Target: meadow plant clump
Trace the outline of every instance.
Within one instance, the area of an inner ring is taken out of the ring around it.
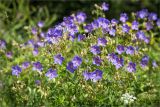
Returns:
[[[31,28],[29,39],[26,43],[19,44],[17,43],[13,43],[13,49],[8,52],[7,46],[7,43],[3,40],[0,41],[0,47],[1,53],[6,53],[6,58],[10,63],[2,70],[1,74],[5,75],[5,80],[0,88],[4,91],[0,93],[5,97],[1,97],[2,105],[23,106],[65,106],[118,106],[122,105],[143,106],[149,105],[153,106],[160,104],[159,99],[159,85],[154,81],[159,73],[159,59],[160,55],[158,54],[159,48],[156,51],[157,44],[156,39],[156,35],[159,35],[160,25],[160,21],[156,13],[150,12],[146,9],[131,13],[131,17],[125,12],[121,13],[119,19],[108,19],[105,16],[109,10],[109,4],[105,3],[101,5],[95,5],[96,9],[103,14],[96,13],[98,17],[91,22],[87,22],[88,18],[86,12],[79,12],[68,17],[64,17],[62,22],[50,28],[45,33],[42,27],[46,25],[43,21],[39,21],[37,25]]]

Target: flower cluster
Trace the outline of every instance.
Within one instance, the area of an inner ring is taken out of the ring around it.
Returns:
[[[52,79],[58,76],[57,71],[52,69],[51,67],[45,75],[48,77],[50,78],[48,79]]]
[[[12,75],[14,75],[18,76],[22,71],[22,69],[17,65],[15,66],[13,66],[12,69]]]
[[[88,72],[84,71],[83,74],[85,80],[89,80],[89,79],[94,82],[96,82],[102,78],[103,71],[102,73],[102,71],[97,69],[98,70],[96,70],[92,72]]]
[[[135,96],[128,94],[130,93],[126,93],[122,95],[121,100],[125,103],[123,104],[127,104],[125,105],[133,103],[136,99],[136,97],[133,97]]]
[[[71,60],[73,61],[70,61],[67,65],[67,71],[68,69],[71,73],[75,73],[73,72],[80,66],[82,62],[82,58],[78,56],[76,56]]]
[[[29,40],[22,46],[26,47],[30,47],[32,49],[32,53],[34,57],[38,58],[38,57],[42,48],[44,50],[47,52],[43,52],[46,56],[51,53],[50,50],[53,45],[55,54],[51,57],[54,61],[54,66],[50,68],[45,75],[50,79],[52,79],[58,76],[57,72],[59,67],[56,66],[65,67],[69,72],[74,73],[77,69],[77,73],[81,68],[85,69],[83,75],[85,80],[90,80],[96,82],[103,78],[103,74],[108,71],[101,71],[102,68],[106,66],[113,70],[110,66],[110,62],[115,68],[114,70],[120,70],[123,68],[130,73],[136,72],[138,65],[142,66],[142,69],[148,65],[150,59],[148,55],[142,56],[144,55],[143,48],[148,48],[143,46],[151,45],[150,44],[151,37],[149,32],[153,30],[155,26],[156,27],[160,28],[160,20],[157,15],[158,14],[151,12],[150,14],[147,9],[143,9],[135,13],[136,18],[133,21],[129,22],[129,16],[125,13],[121,13],[119,19],[112,19],[110,20],[104,17],[99,17],[91,22],[86,24],[87,15],[83,12],[79,12],[68,17],[64,17],[62,22],[58,24],[51,28],[49,28],[47,32],[39,32],[39,28],[40,30],[46,24],[40,20],[37,24],[38,28],[34,27],[31,30],[32,34],[38,38]],[[21,66],[23,70],[28,69],[32,64],[32,70],[37,71],[41,74],[46,66],[41,64],[40,61],[35,61],[32,63],[25,60],[20,67],[17,65],[12,67],[12,74],[18,76],[22,71]],[[65,46],[69,48],[72,47],[71,44],[76,45],[77,47],[71,50],[76,52],[71,53],[75,56],[70,59],[70,55],[67,56],[67,51],[63,52],[65,48]],[[109,6],[106,2],[101,5],[101,9],[104,13],[109,10]],[[85,62],[84,54],[80,54],[81,50],[85,51],[88,55],[89,62]],[[2,40],[0,42],[0,48],[5,48],[6,42]],[[86,48],[74,51],[78,48],[78,44],[79,45]],[[88,65],[92,61],[91,67],[92,73],[88,69]],[[154,59],[152,66],[157,67],[158,65]],[[11,52],[7,53],[7,58],[11,58]],[[95,70],[92,69],[92,66],[97,68]],[[59,47],[62,52],[57,51]],[[136,61],[133,57],[137,57]],[[136,49],[141,47],[141,50]],[[143,23],[146,26],[142,26]],[[90,34],[87,37],[86,34]],[[67,44],[72,43],[69,45]]]

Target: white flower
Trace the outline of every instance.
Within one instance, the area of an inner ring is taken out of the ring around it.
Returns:
[[[125,103],[123,104],[128,104],[132,103],[136,100],[136,96],[135,98],[134,96],[129,94],[130,93],[126,93],[122,95],[121,100]]]

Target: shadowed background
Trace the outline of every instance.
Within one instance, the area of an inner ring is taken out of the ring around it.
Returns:
[[[157,13],[160,18],[160,0],[0,0],[0,39],[4,39],[4,37],[7,42],[14,40],[21,42],[23,42],[27,36],[29,34],[23,33],[26,32],[26,27],[34,26],[38,23],[37,22],[41,20],[45,22],[45,25],[43,29],[44,31],[58,23],[62,21],[64,16],[68,16],[78,11],[82,11],[87,13],[88,19],[92,19],[91,11],[94,9],[94,4],[102,4],[100,3],[105,2],[109,3],[110,10],[106,13],[107,18],[109,19],[114,18],[119,19],[119,17],[120,13],[125,12],[130,14],[131,12],[135,12],[141,9],[146,8],[151,12],[152,11]]]

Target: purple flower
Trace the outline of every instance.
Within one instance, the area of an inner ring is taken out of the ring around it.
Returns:
[[[51,80],[52,79],[57,77],[58,76],[57,71],[52,69],[51,67],[45,75],[47,77]]]
[[[41,32],[40,35],[41,38],[45,38],[46,34],[47,33]]]
[[[68,26],[72,24],[73,24],[74,20],[74,17],[70,16],[68,17],[64,17],[63,20],[63,24],[64,26]]]
[[[139,28],[138,29],[139,25],[139,21],[138,23],[136,20],[132,22],[132,29],[134,30],[138,30]]]
[[[149,14],[148,18],[149,20],[153,20],[153,21],[157,20],[157,14],[152,12],[152,13]]]
[[[128,54],[132,55],[136,52],[135,51],[134,47],[130,46],[128,46],[126,50],[126,54]]]
[[[34,49],[38,49],[39,45],[38,47],[38,44],[34,44],[33,47]]]
[[[64,57],[60,54],[58,54],[54,56],[54,63],[57,64],[61,65],[64,60]]]
[[[34,47],[34,40],[30,39],[32,40],[28,40],[27,42],[27,46],[28,44],[29,46]]]
[[[109,33],[111,36],[115,36],[116,30],[113,28],[112,27],[109,31]]]
[[[92,24],[88,24],[85,26],[84,27],[85,32],[89,33],[92,32],[93,28]]]
[[[116,49],[116,51],[119,53],[117,54],[122,54],[125,50],[124,46],[120,45],[118,45]]]
[[[147,22],[146,25],[146,30],[150,30],[153,29],[153,26],[151,22]]]
[[[0,49],[2,49],[6,48],[6,41],[4,40],[0,40]]]
[[[91,72],[89,78],[90,76],[90,78],[93,82],[97,82],[98,80],[102,79],[102,74],[104,73],[100,70],[96,69],[95,71]]]
[[[160,26],[160,19],[158,19],[156,23],[159,28]]]
[[[102,33],[105,34],[109,32],[110,28],[109,27],[104,29],[103,27],[102,29]]]
[[[95,45],[91,47],[90,50],[94,55],[100,54],[101,53],[100,48],[99,46]]]
[[[137,12],[137,16],[142,19],[147,17],[148,15],[148,10],[146,9],[142,9],[142,10]]]
[[[75,25],[74,23],[68,26],[66,26],[67,30],[69,33],[69,34],[74,35],[77,33],[78,33],[78,29],[77,25]]]
[[[98,38],[98,46],[106,46],[107,40],[104,38]]]
[[[118,20],[114,19],[112,19],[111,22],[112,26],[116,26],[114,25],[118,24]]]
[[[141,67],[143,68],[147,66],[149,61],[149,57],[145,55],[145,57],[144,55],[141,61]]]
[[[107,11],[109,10],[109,4],[108,4],[104,2],[102,4],[102,10]]]
[[[137,39],[142,40],[144,40],[145,36],[145,33],[142,31],[138,31],[136,34]]]
[[[31,31],[33,35],[37,35],[38,32],[36,28],[34,26],[31,30]]]
[[[78,56],[75,56],[72,60],[73,66],[76,67],[80,66],[82,62],[82,58]]]
[[[76,14],[76,19],[78,23],[83,23],[86,19],[87,17],[85,13],[84,12],[80,12]]]
[[[130,29],[130,28],[127,24],[123,24],[122,29],[123,32],[125,33],[129,33]]]
[[[44,22],[43,21],[39,21],[37,25],[38,25],[38,27],[42,28],[44,26]]]
[[[113,63],[116,61],[117,55],[114,53],[110,53],[112,54],[108,54],[108,60]]]
[[[34,63],[33,64],[33,69],[34,71],[38,71],[39,72],[43,70],[42,66],[40,62],[36,62]]]
[[[69,34],[68,33],[69,39],[69,40],[74,41],[76,37],[75,35]]]
[[[28,62],[23,62],[22,64],[22,68],[25,69],[27,69],[30,65],[30,63]]]
[[[144,40],[145,43],[148,44],[149,44],[150,40],[150,37],[145,37]]]
[[[152,61],[152,65],[154,68],[158,67],[157,63],[155,62],[157,61]]]
[[[61,29],[51,28],[50,28],[47,33],[45,39],[49,44],[54,44],[58,43],[58,38],[62,37],[63,31]]]
[[[94,30],[95,29],[96,29],[100,27],[99,23],[97,19],[95,19],[91,24]]]
[[[100,66],[102,62],[101,58],[98,56],[97,56],[93,58],[93,64],[98,65],[96,66]]]
[[[14,75],[19,76],[19,75],[22,71],[22,69],[17,65],[15,66],[13,66],[12,69],[12,75]]]
[[[40,80],[36,80],[35,83],[36,85],[40,85],[41,83],[41,81]]]
[[[52,28],[51,27],[48,31],[46,36],[49,37],[62,37],[63,31],[60,29]]]
[[[60,23],[54,26],[54,28],[60,30],[64,30],[65,33],[65,26],[66,28],[65,23],[63,26],[63,22],[61,23]]]
[[[118,69],[122,67],[123,67],[124,63],[124,62],[123,58],[119,58],[117,57],[113,63],[115,65],[116,69]]]
[[[35,48],[32,52],[34,56],[37,56],[39,52],[37,48]]]
[[[100,16],[97,20],[99,27],[103,27],[101,28],[105,29],[109,28],[110,21],[108,19],[101,17]]]
[[[83,74],[85,80],[89,80],[90,78],[91,73],[86,71],[84,71]]]
[[[75,25],[71,26],[68,30],[69,34],[74,35],[77,33],[78,33],[78,27]]]
[[[45,38],[45,42],[46,41],[50,44],[57,44],[59,41],[59,39],[55,37],[46,36],[48,37]]]
[[[11,51],[6,53],[6,57],[11,59],[13,57],[13,53]]]
[[[128,17],[126,13],[121,13],[120,16],[120,21],[124,23],[125,22],[128,20]]]
[[[74,66],[73,67],[73,62],[69,61],[71,62],[68,62],[67,66],[67,70],[71,72],[71,73],[75,73],[73,72],[78,68]]]
[[[146,54],[145,56],[143,56],[142,60],[148,60],[149,62],[149,58]]]
[[[85,36],[81,34],[79,34],[78,37],[78,41],[81,41],[85,39]]]
[[[127,68],[127,69],[129,72],[133,72],[136,71],[136,64],[132,62],[129,62]]]
[[[45,45],[45,43],[43,42],[39,42],[41,41],[37,42],[38,47],[44,47]]]

